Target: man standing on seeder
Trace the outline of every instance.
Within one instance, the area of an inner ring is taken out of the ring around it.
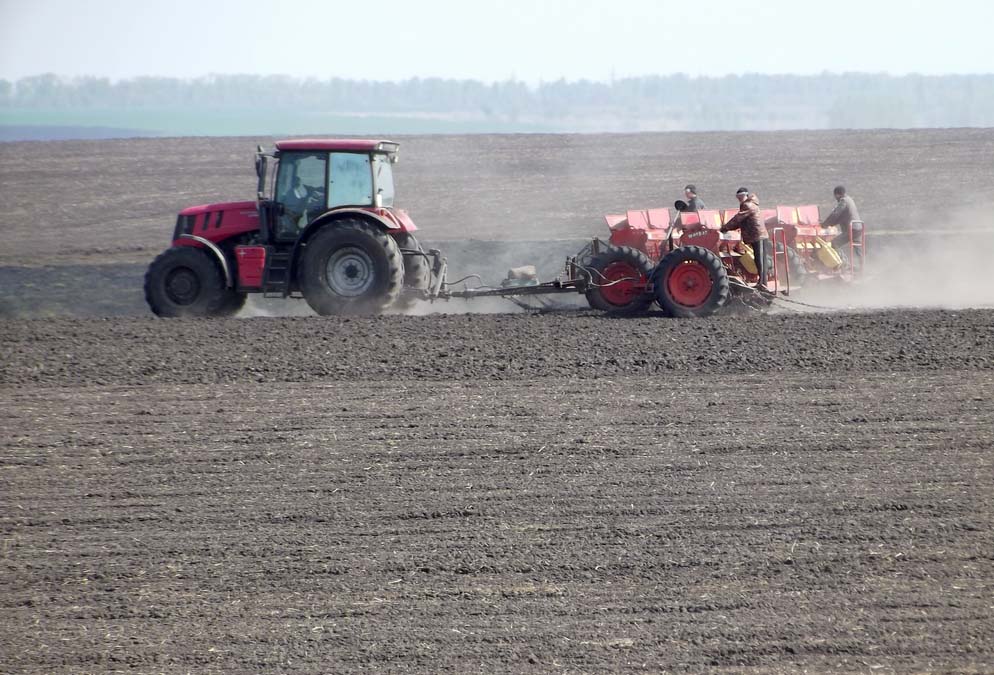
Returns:
[[[723,233],[732,230],[740,229],[742,242],[752,247],[759,279],[756,288],[762,291],[768,291],[767,284],[768,271],[767,266],[767,261],[772,259],[772,252],[768,235],[758,202],[758,198],[745,187],[740,187],[735,194],[740,204],[739,211],[719,229]]]

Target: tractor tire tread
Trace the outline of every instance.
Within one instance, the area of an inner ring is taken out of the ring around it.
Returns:
[[[431,266],[427,258],[422,255],[403,255],[404,264],[404,287],[422,290],[429,288],[431,284]],[[394,237],[400,249],[418,251],[423,253],[423,249],[413,234],[403,233]]]
[[[395,307],[402,310],[409,310],[417,304],[420,291],[426,291],[431,288],[432,278],[432,267],[427,258],[422,255],[412,254],[403,254],[404,250],[423,252],[423,249],[413,234],[405,232],[394,236],[397,243],[402,252],[404,267],[404,288],[395,302]]]
[[[214,314],[214,316],[221,317],[231,317],[236,315],[246,304],[247,294],[243,292],[239,292],[233,289],[227,289],[224,295],[224,299]]]

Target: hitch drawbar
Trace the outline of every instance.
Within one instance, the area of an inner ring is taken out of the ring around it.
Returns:
[[[534,275],[517,275],[513,269],[501,286],[484,286],[481,277],[474,273],[453,281],[447,279],[447,261],[438,249],[432,249],[423,254],[432,261],[432,283],[424,298],[429,301],[489,297],[504,297],[527,296],[566,293],[584,293],[587,286],[587,279],[579,274],[580,267],[575,257],[568,258],[564,276],[548,282],[538,282]],[[471,279],[482,284],[471,288],[464,285]],[[463,285],[461,289],[453,290],[452,286]]]

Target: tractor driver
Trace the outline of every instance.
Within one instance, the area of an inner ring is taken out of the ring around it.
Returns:
[[[293,180],[293,187],[286,196],[284,202],[285,213],[290,216],[299,229],[303,229],[313,217],[324,211],[325,193],[323,185],[311,186],[306,185],[298,174]]]
[[[758,202],[758,197],[743,186],[737,190],[736,197],[740,204],[739,211],[719,229],[723,233],[731,230],[740,229],[742,242],[751,246],[753,250],[759,278],[757,289],[765,291],[768,273],[767,266],[767,260],[772,257],[772,253],[768,235]]]

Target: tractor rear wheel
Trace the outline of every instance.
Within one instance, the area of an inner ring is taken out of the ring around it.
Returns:
[[[361,220],[344,220],[328,224],[314,235],[307,243],[304,249],[298,274],[298,282],[305,299],[314,311],[320,315],[357,314],[373,314],[381,312],[395,302],[402,289],[404,277],[403,259],[396,241],[376,226]]]
[[[646,312],[652,304],[654,296],[647,290],[653,265],[650,259],[642,252],[635,248],[624,246],[618,247],[610,246],[593,257],[588,265],[586,298],[592,308],[608,312],[615,315],[630,316]]]
[[[153,313],[162,317],[178,317],[187,316],[198,317],[218,315],[228,297],[221,271],[216,263],[205,250],[189,246],[177,246],[164,251],[151,263],[146,273],[144,283],[145,298]]]
[[[730,293],[728,274],[719,257],[708,249],[696,246],[687,246],[675,249],[661,259],[653,275],[653,284],[656,301],[670,316],[684,318],[703,317],[710,316],[727,303]]]
[[[401,233],[394,237],[402,253],[404,268],[404,289],[397,301],[396,305],[403,309],[408,309],[416,303],[419,293],[410,293],[409,290],[424,291],[430,289],[432,277],[432,269],[428,258],[423,255],[423,249],[413,234],[407,233]]]

